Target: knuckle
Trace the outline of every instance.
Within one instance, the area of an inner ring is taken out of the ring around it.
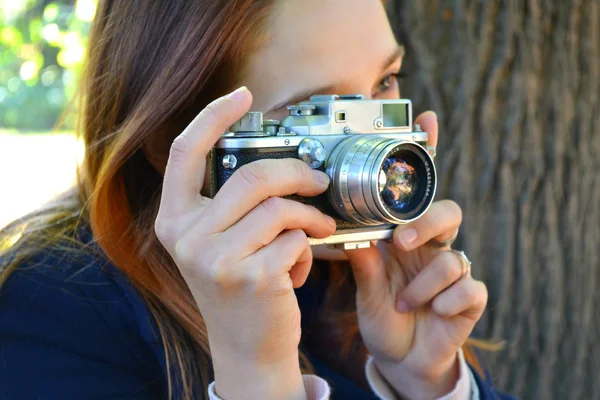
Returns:
[[[297,245],[300,247],[305,247],[307,244],[307,234],[301,229],[294,229],[289,232],[290,240],[293,244]]]
[[[217,124],[221,121],[218,116],[220,103],[219,101],[208,104],[200,113],[199,118],[202,119],[205,124],[212,126]]]
[[[426,213],[420,221],[426,229],[434,233],[439,232],[441,227],[440,220],[442,216],[440,212],[436,212],[436,210],[431,210]]]
[[[293,234],[295,235],[294,239],[296,242],[299,249],[304,249],[302,248],[310,249],[310,246],[308,242],[308,235],[302,230],[298,229],[296,233]]]
[[[431,232],[438,233],[444,232],[455,225],[460,225],[462,218],[462,210],[458,204],[451,200],[443,200],[438,202],[436,207],[432,207],[422,218],[423,222],[431,231]]]
[[[265,268],[252,268],[247,270],[244,274],[243,278],[243,282],[244,286],[250,287],[254,289],[258,292],[262,291],[265,285]]]
[[[237,173],[244,182],[250,186],[256,186],[262,184],[266,179],[266,172],[264,168],[262,168],[262,163],[256,162],[245,164],[245,165],[238,169]]]
[[[188,266],[194,262],[194,246],[191,246],[189,242],[185,240],[178,240],[175,244],[174,248],[174,252],[173,256],[184,266]]]
[[[438,270],[438,274],[444,282],[453,282],[461,276],[462,272],[462,265],[461,260],[457,259],[455,255],[446,252],[441,254],[438,260],[439,264]]]
[[[403,300],[407,302],[410,306],[414,307],[418,307],[421,303],[420,296],[419,297],[420,292],[416,290],[415,291],[414,285],[409,285],[404,290],[401,295]]]
[[[175,138],[171,145],[170,149],[169,158],[174,161],[179,162],[184,160],[187,156],[189,152],[191,147],[189,142],[187,138],[182,134]]]
[[[433,301],[432,305],[435,311],[441,315],[443,315],[448,316],[450,313],[448,304],[443,301],[442,301],[440,297],[436,297]]]
[[[487,303],[488,299],[488,292],[487,287],[483,282],[477,281],[476,282],[479,287],[479,293],[480,303],[484,308]]]
[[[287,267],[291,267],[295,264],[297,260],[299,255],[301,254],[301,250],[309,246],[306,233],[300,229],[294,229],[286,233],[287,237],[286,238],[288,251],[283,254],[282,260],[283,264]]]
[[[266,214],[270,216],[274,216],[275,218],[287,215],[286,212],[286,202],[282,198],[276,197],[272,197],[260,203],[260,206]]]
[[[453,220],[457,221],[459,224],[462,220],[462,210],[460,206],[455,202],[451,200],[444,200],[443,203],[448,210],[449,215],[453,215]]]
[[[480,303],[480,297],[477,289],[471,285],[462,285],[461,287],[461,291],[460,296],[468,303],[466,304],[475,305]]]
[[[233,282],[234,278],[231,273],[229,266],[230,265],[228,257],[222,253],[216,256],[214,260],[207,269],[204,279],[207,279],[213,285],[219,287],[225,287],[229,286]]]
[[[166,220],[159,215],[156,219],[154,225],[154,230],[157,237],[160,242],[164,245],[170,243],[173,238],[174,233],[172,225]]]
[[[232,267],[233,261],[230,255],[222,253],[216,257],[214,262],[210,264],[203,279],[207,280],[217,291],[225,291],[232,288],[248,288],[255,289],[264,286],[265,278],[265,273],[264,268],[259,267],[253,268],[241,268],[238,264],[237,268]]]
[[[299,179],[302,180],[306,179],[309,175],[308,167],[307,164],[300,160],[296,159],[291,159],[290,162],[290,168],[292,168],[294,176],[295,176]]]
[[[442,260],[443,265],[445,265],[449,275],[454,280],[458,279],[463,274],[465,266],[462,259],[459,255],[452,252],[452,251],[448,251],[441,254],[440,256]]]

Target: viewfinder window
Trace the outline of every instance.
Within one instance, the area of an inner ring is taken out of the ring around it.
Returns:
[[[408,127],[408,104],[404,103],[383,103],[383,127],[387,128],[402,127]]]
[[[336,122],[346,122],[346,113],[344,112],[337,112],[336,115]]]

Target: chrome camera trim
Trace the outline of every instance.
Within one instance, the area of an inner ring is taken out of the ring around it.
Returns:
[[[289,115],[281,121],[264,119],[261,112],[249,112],[231,127],[217,142],[214,147],[227,157],[217,168],[235,169],[238,153],[254,149],[265,149],[269,151],[292,152],[311,167],[324,170],[331,178],[331,184],[327,192],[327,199],[340,218],[362,226],[358,228],[340,230],[329,237],[321,239],[308,237],[309,245],[325,245],[346,249],[367,247],[372,240],[391,240],[395,226],[418,219],[432,204],[437,185],[437,174],[433,159],[435,152],[433,148],[428,146],[428,135],[417,125],[413,126],[412,101],[404,99],[367,100],[361,95],[316,95],[305,101],[288,107]],[[379,196],[379,173],[384,160],[398,148],[410,144],[407,150],[416,154],[425,163],[427,186],[423,201],[401,218],[405,214],[391,214]]]

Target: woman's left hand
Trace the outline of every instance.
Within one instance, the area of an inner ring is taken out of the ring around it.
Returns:
[[[438,249],[426,243],[432,239],[443,241],[455,236],[462,219],[461,210],[455,202],[441,201],[433,204],[421,218],[409,224],[398,226],[394,233],[393,243],[380,242],[371,248],[347,251],[346,255],[351,264],[357,285],[357,309],[360,332],[366,346],[373,357],[378,370],[403,398],[434,398],[442,396],[453,390],[459,376],[457,351],[464,344],[483,312],[487,301],[487,291],[485,285],[465,274],[465,267],[459,256],[446,248]],[[429,136],[429,144],[435,146],[437,142],[437,119],[434,113],[424,113],[416,121]]]

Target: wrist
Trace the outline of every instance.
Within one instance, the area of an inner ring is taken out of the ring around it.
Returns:
[[[408,368],[401,362],[394,362],[386,360],[373,360],[376,368],[400,399],[412,400],[431,399],[442,397],[453,391],[460,377],[460,359],[457,355],[442,364],[438,364],[435,369],[431,369],[419,372],[414,371]]]
[[[248,360],[241,357],[224,357],[213,352],[213,365],[215,377],[215,391],[219,397],[226,400],[247,399],[277,399],[306,400],[306,394],[299,363],[298,353],[293,357],[283,359],[273,362],[265,363],[255,360]]]

